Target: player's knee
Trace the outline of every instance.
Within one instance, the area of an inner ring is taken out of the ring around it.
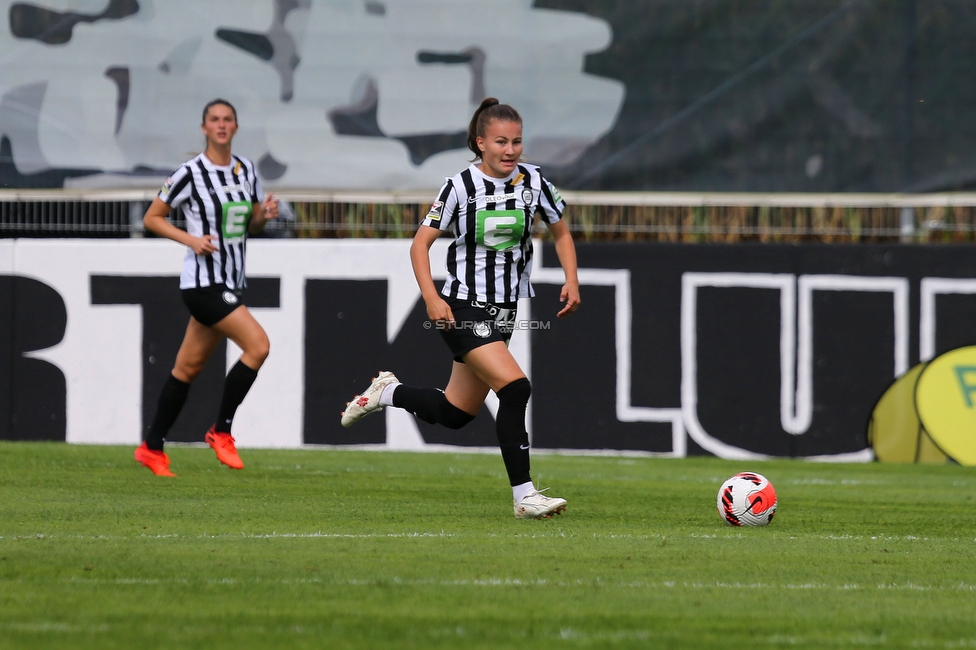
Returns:
[[[192,383],[199,375],[205,366],[206,359],[200,360],[194,360],[178,359],[172,371],[172,375],[181,382],[188,383]]]
[[[262,363],[267,359],[270,353],[270,341],[266,336],[258,347],[256,353],[258,357]]]
[[[451,429],[459,429],[463,427],[473,420],[475,416],[471,415],[450,403],[445,397],[440,407],[440,412],[438,420],[440,424]]]
[[[523,377],[508,384],[496,392],[500,403],[513,405],[523,405],[527,404],[531,395],[531,383],[527,378]]]
[[[265,336],[250,345],[244,353],[252,364],[256,364],[256,367],[261,367],[269,355],[270,351],[270,340]]]

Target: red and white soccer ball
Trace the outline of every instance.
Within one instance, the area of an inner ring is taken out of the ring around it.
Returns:
[[[763,475],[750,472],[742,472],[730,478],[723,483],[717,495],[717,506],[719,513],[728,524],[735,526],[765,526],[773,519],[777,506],[777,499],[774,487]]]

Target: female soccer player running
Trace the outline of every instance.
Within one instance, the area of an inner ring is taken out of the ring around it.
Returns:
[[[530,478],[529,442],[525,424],[526,409],[532,385],[507,348],[515,325],[518,298],[532,295],[530,280],[532,244],[530,234],[533,218],[539,212],[553,236],[557,255],[566,277],[559,299],[565,304],[556,316],[564,317],[578,309],[580,301],[575,248],[570,232],[561,217],[565,204],[558,192],[542,175],[537,166],[522,162],[522,120],[516,109],[488,97],[475,112],[468,129],[468,145],[478,161],[446,181],[414,237],[409,255],[431,321],[436,323],[455,359],[446,389],[420,388],[401,384],[392,372],[380,372],[368,388],[348,403],[340,422],[347,427],[370,413],[389,405],[405,409],[424,421],[459,429],[477,415],[490,389],[497,394],[496,434],[513,493],[516,518],[544,518],[565,511],[566,499],[545,496],[536,489]],[[449,230],[454,237],[447,256],[447,280],[439,292],[431,276],[429,249],[441,233]]]
[[[235,415],[269,353],[269,337],[244,305],[242,293],[245,286],[245,247],[247,235],[259,232],[269,219],[278,217],[277,201],[270,192],[265,199],[252,161],[231,153],[231,142],[238,128],[236,111],[229,102],[217,98],[204,106],[202,128],[206,141],[205,151],[182,165],[165,183],[143,218],[148,231],[188,246],[180,281],[181,294],[191,317],[173,369],[160,394],[156,414],[141,446],[135,450],[135,459],[159,476],[175,476],[169,469],[169,459],[163,450],[165,437],[185,403],[190,386],[220,342],[228,337],[242,349],[243,354],[227,375],[216,421],[204,437],[222,463],[234,469],[244,468],[230,432]],[[180,230],[166,219],[171,210],[178,207],[186,218],[187,231]]]

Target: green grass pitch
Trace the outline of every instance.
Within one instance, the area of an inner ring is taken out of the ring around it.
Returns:
[[[568,513],[550,520],[515,521],[500,457],[495,454],[409,453],[315,450],[243,450],[245,471],[223,469],[208,448],[170,447],[176,479],[156,478],[132,460],[132,447],[0,442],[0,648],[331,648],[598,648],[857,647],[976,648],[976,473],[969,467],[810,463],[797,461],[735,462],[709,458],[675,459],[534,455],[533,476],[569,502]],[[779,510],[770,527],[734,529],[720,519],[714,502],[722,480],[741,470],[760,471],[778,490]]]

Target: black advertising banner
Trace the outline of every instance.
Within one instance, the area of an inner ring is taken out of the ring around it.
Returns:
[[[894,414],[912,393],[888,389],[922,363],[976,343],[976,260],[969,246],[707,245],[592,243],[577,246],[583,307],[569,318],[555,319],[563,277],[551,245],[537,245],[532,277],[537,297],[521,303],[510,350],[533,382],[529,428],[536,449],[633,451],[673,456],[712,454],[727,458],[782,457],[870,460],[869,421],[880,405]],[[392,370],[407,384],[443,387],[450,373],[451,355],[427,316],[409,266],[409,241],[334,240],[330,241],[255,241],[250,249],[253,276],[246,300],[269,334],[273,349],[234,425],[241,446],[355,445],[387,449],[494,448],[493,395],[472,424],[458,431],[419,422],[403,411],[390,408],[346,430],[338,421],[343,405],[380,370]],[[163,241],[104,242],[20,240],[0,247],[10,270],[0,278],[0,438],[97,443],[137,443],[150,417],[160,384],[172,364],[186,320],[171,270],[174,247]],[[227,344],[192,388],[186,414],[173,430],[172,440],[200,441],[219,402],[222,373],[240,354]],[[960,381],[960,408],[970,408],[976,365],[946,370],[946,382]],[[438,240],[431,258],[439,260],[446,243]]]
[[[579,263],[585,278],[588,269],[621,269],[629,280],[629,305],[619,305],[620,292],[584,284],[582,317],[535,333],[533,340],[534,414],[546,413],[547,421],[534,424],[562,442],[558,446],[666,450],[672,441],[661,426],[613,418],[614,399],[632,409],[677,410],[688,437],[688,454],[715,453],[723,456],[749,452],[788,457],[835,456],[855,453],[865,448],[867,424],[875,404],[894,379],[920,360],[976,341],[976,262],[969,247],[777,245],[656,245],[586,244],[579,246]],[[630,394],[613,394],[613,354],[630,364]],[[535,303],[556,300],[558,286],[543,286]],[[629,320],[630,330],[624,349],[620,341],[621,320]]]

